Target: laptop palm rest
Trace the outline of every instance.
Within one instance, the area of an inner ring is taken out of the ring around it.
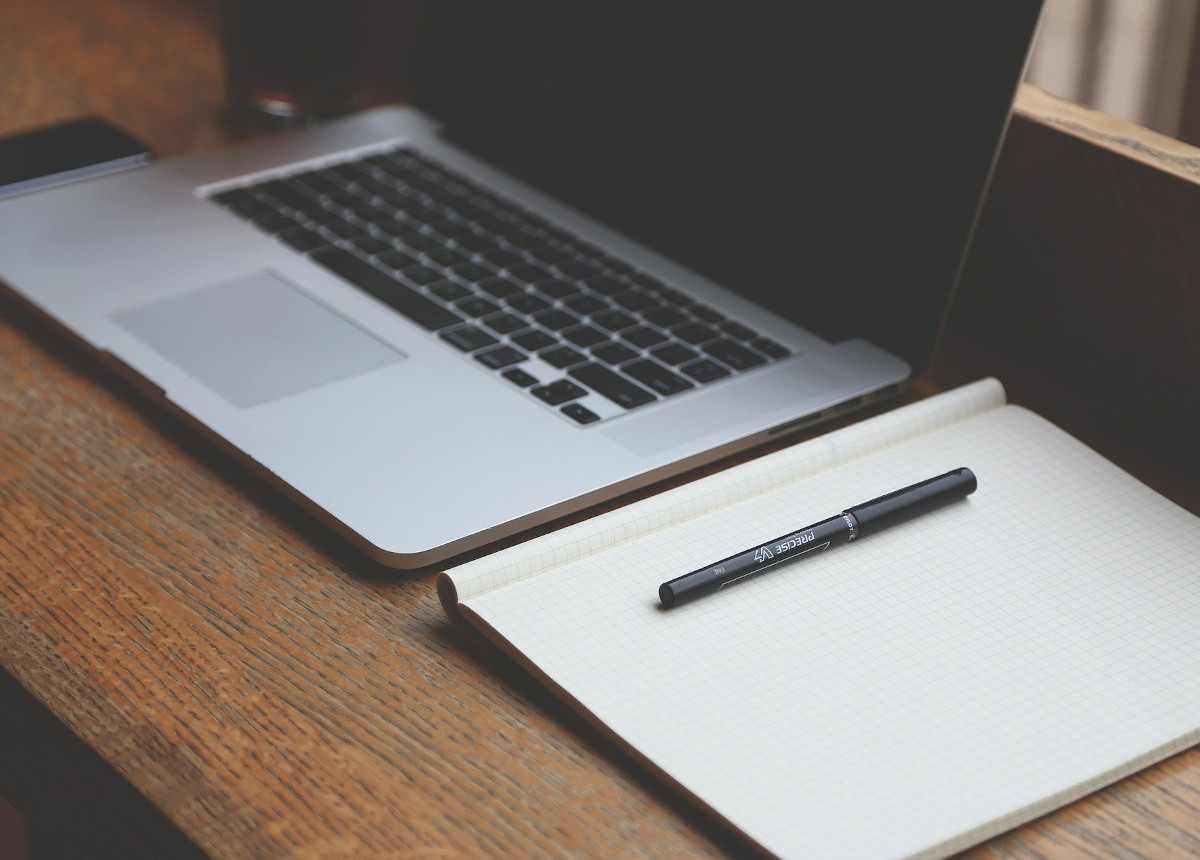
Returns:
[[[263,271],[113,314],[114,321],[180,369],[235,406],[248,408],[399,361],[407,357],[322,305],[272,272]]]

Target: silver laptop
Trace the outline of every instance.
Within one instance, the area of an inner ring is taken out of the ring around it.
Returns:
[[[1006,121],[1037,14],[1038,2],[831,3],[803,12],[803,26],[780,4],[475,2],[438,4],[415,108],[379,108],[317,127],[0,202],[0,279],[118,369],[225,444],[376,559],[399,568],[429,565],[896,392],[930,360]]]

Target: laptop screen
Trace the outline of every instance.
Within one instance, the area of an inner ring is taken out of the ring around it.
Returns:
[[[834,342],[860,336],[904,358],[918,373],[930,360],[1032,37],[1041,0],[839,0],[821,3],[713,2],[709,0],[599,0],[592,2],[444,0],[435,4],[436,18],[416,102],[447,123],[449,137],[761,305]]]

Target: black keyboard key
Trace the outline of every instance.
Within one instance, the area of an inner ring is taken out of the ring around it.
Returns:
[[[532,389],[532,394],[550,405],[555,406],[584,396],[589,392],[568,380],[562,379],[548,385]]]
[[[304,227],[297,227],[278,234],[277,238],[299,251],[308,252],[328,245],[328,241],[322,236]]]
[[[368,165],[377,169],[386,171],[388,167],[394,163],[390,161],[390,155],[385,152],[380,154],[362,158],[361,163],[364,167]]]
[[[654,401],[656,396],[600,364],[590,363],[569,370],[570,375],[611,401],[627,409],[638,407]]]
[[[358,178],[362,175],[353,165],[347,164],[338,164],[325,168],[323,172],[334,182],[344,186],[356,184]]]
[[[363,235],[351,240],[351,242],[357,249],[366,254],[370,255],[374,255],[394,250],[392,245],[379,237],[368,235]]]
[[[564,305],[573,311],[581,315],[586,316],[610,309],[608,303],[594,296],[588,295],[578,295],[564,300]]]
[[[603,295],[612,296],[628,290],[630,285],[627,282],[608,275],[601,275],[588,279],[585,283],[592,290]]]
[[[585,407],[581,404],[577,403],[571,403],[566,406],[562,407],[561,412],[576,421],[583,426],[600,420],[598,415]]]
[[[325,195],[326,201],[326,205],[333,208],[346,209],[356,204],[361,202],[361,198],[349,191],[341,190],[336,190]]]
[[[580,292],[579,287],[567,281],[556,278],[549,278],[536,282],[534,285],[537,290],[552,299],[562,299]]]
[[[418,234],[414,234],[412,227],[405,222],[398,219],[388,218],[371,225],[372,229],[377,233],[383,234],[402,241],[404,237]]]
[[[722,378],[730,376],[730,372],[715,362],[707,359],[703,359],[680,367],[682,373],[703,384]]]
[[[547,278],[551,275],[546,269],[531,263],[518,263],[507,268],[507,274],[512,278],[527,283],[534,283]]]
[[[447,237],[448,241],[453,241],[459,237],[468,237],[476,235],[467,226],[456,221],[443,218],[431,225],[441,235]],[[461,252],[455,252],[461,256]]]
[[[647,294],[630,290],[619,294],[613,297],[613,301],[617,304],[627,309],[635,312],[644,311],[658,306],[658,300]]]
[[[648,348],[662,343],[668,340],[667,336],[655,329],[646,326],[642,326],[622,333],[621,337],[625,340],[640,348]]]
[[[586,348],[608,341],[608,334],[589,326],[583,326],[565,330],[561,333],[563,338],[578,346]]]
[[[539,325],[552,330],[557,331],[576,325],[580,322],[577,318],[570,314],[560,310],[552,310],[536,314],[533,318]]]
[[[373,156],[371,160],[372,165],[394,179],[403,181],[409,176],[409,172],[405,169],[394,163],[385,160],[386,156]]]
[[[472,291],[463,285],[453,281],[446,280],[430,285],[427,289],[441,300],[448,302],[454,302],[469,296],[473,295]]]
[[[706,345],[702,348],[704,352],[721,362],[737,371],[745,370],[766,363],[766,359],[732,340],[724,339]]]
[[[397,207],[398,212],[402,213],[406,219],[415,225],[424,226],[439,220],[439,213],[423,204],[413,201],[409,201]],[[442,244],[439,240],[438,245]]]
[[[260,200],[248,191],[244,189],[233,189],[212,196],[210,199],[226,207],[243,218],[255,218],[275,211],[274,207]]]
[[[402,275],[404,279],[413,283],[424,286],[432,284],[445,279],[445,275],[441,271],[425,265],[417,265],[402,270]]]
[[[649,290],[659,290],[665,287],[664,282],[645,273],[636,272],[628,276],[628,280]]]
[[[335,192],[339,190],[338,186],[332,182],[318,171],[312,171],[300,174],[291,177],[292,181],[301,183],[311,189],[318,195],[326,195]]]
[[[698,319],[711,324],[718,324],[726,319],[725,315],[708,306],[696,304],[689,307],[689,312]]]
[[[561,346],[539,353],[539,358],[557,368],[563,369],[587,360],[586,356],[576,350],[566,346]]]
[[[451,249],[444,247],[432,249],[425,253],[426,259],[436,264],[445,268],[451,268],[458,264],[469,263],[469,260],[460,253]]]
[[[392,189],[380,194],[378,200],[378,205],[394,212],[401,209],[410,204],[413,198],[409,189],[401,184],[397,185],[395,183]]]
[[[642,313],[643,318],[647,321],[661,328],[667,328],[687,321],[688,318],[682,313],[672,308],[661,307],[651,310]]]
[[[512,341],[523,348],[532,351],[536,351],[560,344],[555,337],[539,330],[532,330],[530,331],[513,337]]]
[[[429,191],[432,200],[426,200],[426,205],[438,214],[438,219],[429,225],[444,236],[452,237],[465,235],[470,236],[475,235],[475,231],[470,229],[469,225],[450,217],[454,212],[453,206],[446,206],[443,194],[438,191]]]
[[[595,324],[609,331],[614,332],[623,330],[637,324],[637,320],[621,311],[612,310],[607,312],[596,314],[592,320]]]
[[[469,352],[497,344],[497,339],[483,331],[473,326],[464,327],[443,332],[438,335],[459,349],[465,352]]]
[[[360,157],[354,161],[354,166],[357,172],[357,179],[354,180],[365,187],[373,185],[385,183],[390,187],[394,183],[391,177],[381,173],[374,165],[367,161],[366,157]]]
[[[750,341],[749,345],[759,352],[764,354],[773,359],[777,359],[785,357],[791,354],[791,351],[786,347],[770,339],[764,337],[760,337]]]
[[[368,226],[388,219],[391,215],[390,209],[382,208],[377,207],[370,203],[365,201],[358,201],[347,207],[355,219]]]
[[[517,312],[524,314],[533,314],[549,308],[549,303],[536,296],[529,294],[519,294],[511,297],[505,300],[505,304]]]
[[[520,368],[513,368],[504,372],[502,376],[520,387],[525,388],[538,384],[539,380],[535,376]]]
[[[426,234],[410,229],[399,237],[402,243],[413,252],[418,253],[425,252],[441,246],[438,241]]]
[[[592,355],[610,365],[616,365],[637,357],[640,353],[620,343],[611,343],[606,345],[596,347],[590,350]]]
[[[350,240],[365,235],[365,231],[359,226],[346,222],[339,222],[325,225],[322,225],[322,229],[331,234],[338,239],[345,240]]]
[[[524,320],[511,314],[505,313],[500,313],[485,318],[481,321],[486,327],[500,334],[507,334],[527,328],[529,324]]]
[[[278,212],[270,212],[253,219],[254,226],[263,231],[269,234],[276,234],[290,229],[299,226],[297,221],[290,217]]]
[[[595,266],[577,259],[572,258],[558,263],[554,266],[558,271],[567,277],[582,280],[599,274],[599,269]]]
[[[450,271],[461,280],[472,283],[479,283],[495,276],[495,272],[487,267],[473,262],[465,262],[453,266]]]
[[[527,356],[519,351],[505,345],[476,354],[473,358],[492,369],[497,370],[526,360]]]
[[[516,265],[524,261],[524,258],[517,254],[505,249],[496,247],[479,251],[480,256],[489,263],[497,267],[505,267],[511,265]]]
[[[504,277],[490,277],[478,282],[478,285],[481,290],[497,298],[504,298],[524,292],[524,288],[519,284]]]
[[[511,225],[498,218],[482,204],[486,202],[488,206],[494,205],[480,198],[473,202],[480,204],[481,213],[476,213],[472,219],[476,229],[485,231],[485,234],[494,236],[498,238],[510,229]]]
[[[648,358],[623,366],[621,370],[642,384],[661,395],[667,396],[676,394],[694,387],[692,383],[670,371]]]
[[[336,248],[328,248],[313,252],[312,259],[384,302],[414,322],[429,330],[436,330],[461,322],[461,318],[362,259],[344,250]]]
[[[670,365],[679,365],[698,357],[697,353],[679,344],[668,344],[668,345],[652,350],[651,354],[656,358]]]
[[[391,184],[372,177],[369,178],[365,176],[358,183],[364,196],[371,198],[392,193],[393,189]]]
[[[489,250],[494,247],[494,243],[485,237],[473,232],[460,232],[451,238],[456,246],[461,252],[473,254]]]
[[[672,333],[689,344],[696,345],[718,338],[719,334],[716,330],[698,323],[686,323],[672,329]]]
[[[568,253],[553,245],[547,244],[527,249],[526,253],[530,255],[542,263],[548,266],[552,266],[566,259],[570,256]]]
[[[519,249],[532,248],[542,244],[542,239],[526,231],[520,229],[516,229],[502,234],[501,238],[511,246]]]
[[[473,317],[480,317],[489,314],[494,313],[499,310],[498,306],[488,300],[478,297],[473,297],[460,301],[455,305],[458,310],[467,315]]]
[[[303,210],[298,214],[307,222],[318,225],[328,225],[336,223],[344,223],[345,219],[344,215],[322,206],[316,206]]]
[[[758,337],[757,332],[733,320],[730,320],[723,323],[719,326],[720,329],[734,338],[741,341],[748,341]]]
[[[419,265],[419,261],[411,255],[399,250],[393,248],[379,254],[377,258],[380,262],[389,267],[396,270],[401,270]]]

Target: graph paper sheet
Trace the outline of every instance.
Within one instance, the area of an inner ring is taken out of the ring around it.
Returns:
[[[764,849],[784,858],[893,858],[946,856],[1200,741],[1200,522],[1043,419],[1016,406],[997,406],[885,444],[782,485],[462,600],[463,615],[524,660],[571,704]],[[970,498],[861,541],[777,569],[717,594],[669,611],[658,608],[657,587],[662,582],[876,496],[960,466],[973,468],[980,486]]]

